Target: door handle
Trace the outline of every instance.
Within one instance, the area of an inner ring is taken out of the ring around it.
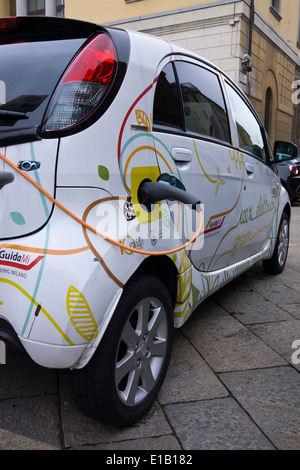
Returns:
[[[246,163],[246,169],[248,175],[250,175],[248,176],[253,175],[254,171],[254,168],[252,164],[248,163]]]
[[[172,148],[172,156],[175,161],[180,162],[191,162],[192,160],[192,151],[188,149],[182,148]]]
[[[14,175],[13,174],[8,172],[0,171],[0,190],[7,184],[12,183],[14,179]]]

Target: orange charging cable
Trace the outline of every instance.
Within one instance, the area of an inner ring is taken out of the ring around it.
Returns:
[[[12,168],[26,179],[42,193],[54,204],[79,223],[87,229],[103,239],[114,245],[118,246],[121,249],[144,255],[159,256],[172,254],[180,251],[184,249],[196,241],[200,234],[203,226],[203,214],[200,210],[198,213],[200,217],[200,221],[199,226],[196,233],[188,242],[181,246],[177,248],[171,250],[158,252],[146,251],[133,248],[116,241],[110,238],[98,231],[93,227],[88,224],[73,213],[52,196],[43,188],[25,173],[22,171],[13,163],[0,153],[0,157]]]

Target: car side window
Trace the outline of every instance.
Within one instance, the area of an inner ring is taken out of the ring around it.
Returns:
[[[154,124],[169,126],[173,127],[182,128],[182,117],[181,106],[178,87],[172,63],[168,63],[163,69],[159,76],[156,88],[154,100],[153,119]]]
[[[266,159],[266,152],[264,140],[260,125],[253,113],[238,93],[226,82],[226,87],[237,128],[240,148],[251,153],[265,161]]]
[[[183,100],[185,123],[187,132],[195,133],[230,142],[230,133],[227,113],[224,99],[218,76],[214,73],[202,67],[195,64],[182,61],[177,61],[176,68],[181,88]]]

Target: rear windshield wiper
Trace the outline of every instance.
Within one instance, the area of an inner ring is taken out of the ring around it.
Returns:
[[[28,117],[25,113],[13,111],[8,110],[0,109],[0,121],[15,121],[19,120],[28,119]]]

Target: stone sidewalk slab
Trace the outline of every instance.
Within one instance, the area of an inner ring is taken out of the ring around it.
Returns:
[[[173,432],[161,408],[157,401],[145,417],[131,427],[123,428],[116,428],[101,422],[90,419],[81,413],[78,409],[75,403],[70,389],[68,372],[62,371],[60,375],[61,417],[65,448],[70,448],[74,449],[83,446],[89,445],[93,447],[102,444],[107,445],[112,442],[116,443],[126,441],[132,442],[133,450],[135,445],[134,441],[140,439],[145,439],[154,438],[160,436],[172,436]]]
[[[127,440],[119,442],[110,442],[93,446],[87,445],[83,447],[74,448],[74,450],[90,450],[107,451],[111,452],[116,451],[181,451],[182,447],[178,439],[174,436],[160,436],[153,438],[146,438],[131,440]]]
[[[21,352],[15,351],[8,347],[6,357],[6,362],[5,366],[0,366],[0,400],[9,397],[24,397],[33,396],[46,393],[57,393],[57,372],[37,365],[31,360],[29,356]]]
[[[300,302],[296,304],[287,304],[289,305],[284,304],[280,304],[279,307],[289,313],[294,317],[300,320]]]
[[[279,307],[272,302],[263,298],[255,292],[247,291],[249,292],[239,292],[233,293],[222,290],[220,294],[214,296],[214,300],[235,318],[245,325],[258,324],[263,323],[274,322],[294,319],[286,310]]]
[[[282,283],[278,277],[274,278],[267,277],[259,278],[255,277],[251,278],[249,276],[246,283],[250,288],[262,297],[276,305],[283,303],[286,304],[292,304],[299,303],[300,295],[299,291],[286,285]]]
[[[289,366],[260,370],[244,371],[221,374],[220,378],[238,402],[277,449],[284,450],[300,450],[300,374]]]
[[[294,342],[300,340],[300,322],[297,320],[288,321],[275,323],[271,323],[266,325],[255,325],[248,328],[282,357],[300,371],[300,364],[294,364],[292,357],[295,350],[292,346]]]
[[[22,450],[26,449],[39,450],[61,450],[59,405],[57,395],[43,395],[45,394],[34,397],[16,398],[2,401],[0,408],[0,450]]]
[[[165,409],[168,417],[182,445],[184,450],[270,450],[275,448],[268,440],[240,406],[231,398],[226,398],[186,404],[174,405],[168,405]]]
[[[182,334],[180,331],[175,331],[175,337],[170,364],[163,386],[159,394],[158,399],[161,405],[179,402],[185,402],[223,397],[228,396],[228,392],[210,368],[202,358],[199,353]]]
[[[237,320],[220,307],[212,300],[207,300],[205,305],[199,308],[190,319],[182,328],[183,333],[196,348],[215,373],[228,371],[270,367],[284,365],[285,361],[275,352]]]

